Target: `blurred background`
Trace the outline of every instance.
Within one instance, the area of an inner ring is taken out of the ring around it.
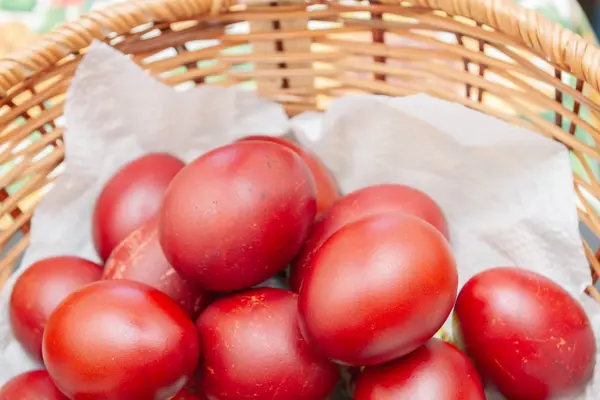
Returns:
[[[116,0],[0,0],[0,55],[5,54],[35,39],[36,36],[53,28],[65,21],[73,19],[93,9],[100,8]],[[600,29],[600,0],[513,0],[527,8],[533,9],[592,41],[596,40],[596,34]]]

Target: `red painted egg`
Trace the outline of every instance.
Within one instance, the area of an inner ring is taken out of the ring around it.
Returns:
[[[261,140],[276,143],[284,146],[293,151],[301,157],[309,168],[315,181],[316,189],[317,215],[328,209],[341,197],[339,189],[336,182],[331,173],[319,158],[314,154],[294,143],[283,138],[257,135],[247,137],[241,140]]]
[[[205,393],[209,399],[230,400],[260,399],[279,400],[324,400],[330,395],[339,379],[339,368],[314,350],[302,337],[297,321],[297,295],[284,289],[260,288],[217,300],[206,308],[196,323],[203,351],[200,367],[200,379]]]
[[[151,218],[157,213],[168,185],[173,178],[185,165],[181,160],[168,154],[160,153],[152,153],[139,158],[124,166],[106,183],[95,204],[92,222],[94,244],[99,255],[103,261],[107,260],[112,250],[129,234]]]
[[[124,279],[136,281],[146,284],[155,288],[170,296],[173,300],[181,306],[191,318],[195,319],[208,302],[210,297],[209,293],[192,285],[175,271],[164,255],[158,239],[157,219],[153,218],[132,233],[114,249],[105,266],[103,279]]]
[[[54,384],[46,371],[39,370],[23,373],[11,379],[0,388],[0,400],[68,400],[66,396],[62,394]]]
[[[588,318],[580,304],[558,285],[549,279],[538,274],[524,269],[506,267],[487,270],[475,276],[466,283],[458,297],[455,310],[455,332],[466,352],[474,362],[482,377],[495,385],[503,395],[512,400],[541,400],[559,398],[572,398],[590,379],[594,369],[596,354],[596,344],[593,331]]]
[[[426,221],[439,230],[444,236],[448,238],[448,231],[445,217],[438,205],[427,194],[408,186],[392,184],[384,184],[367,187],[346,195],[335,204],[320,220],[316,222],[308,239],[298,256],[291,265],[290,274],[290,286],[293,291],[298,292],[304,276],[313,256],[327,239],[342,227],[348,224],[369,216],[385,213],[404,213],[416,216]]]
[[[458,282],[456,264],[448,242],[440,232],[423,220],[410,215],[396,213],[369,217],[345,226],[327,240],[313,258],[299,295],[299,312],[305,338],[330,358],[344,364],[359,366],[366,366],[380,364],[408,354],[428,341],[444,323],[454,304]]]
[[[411,399],[460,400],[486,400],[481,379],[469,359],[454,346],[438,339],[431,339],[428,343],[406,356],[389,363],[366,368],[359,376],[356,382],[353,400],[388,400]]]
[[[211,291],[232,291],[246,288],[260,283],[284,268],[298,252],[309,232],[316,210],[314,182],[305,164],[297,154],[280,145],[262,141],[241,141],[214,150],[198,158],[183,169],[171,183],[165,197],[159,220],[159,236],[161,245],[168,260],[179,273],[198,286]]]
[[[90,261],[75,256],[60,256],[43,259],[33,264],[17,279],[11,295],[9,309],[11,326],[15,337],[30,356],[38,361],[42,361],[42,338],[48,319],[57,306],[71,293],[101,278],[102,274],[102,267]]]
[[[124,280],[107,280],[94,283],[70,295],[57,308],[48,321],[43,343],[43,354],[49,374],[59,389],[71,399],[102,400],[138,400],[142,399],[169,400],[183,388],[196,369],[200,351],[198,336],[193,323],[181,308],[166,295],[158,290],[137,282]]]

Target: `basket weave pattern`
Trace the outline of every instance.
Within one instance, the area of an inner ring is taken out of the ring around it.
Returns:
[[[350,93],[372,93],[399,96],[421,92],[459,103],[544,134],[567,145],[576,164],[575,189],[580,203],[579,216],[591,230],[600,236],[600,221],[591,204],[600,197],[597,169],[600,135],[600,51],[587,41],[534,13],[504,0],[384,0],[380,2],[332,1],[324,2],[247,0],[244,4],[214,0],[134,0],[94,12],[47,34],[34,44],[0,61],[0,248],[5,250],[0,262],[0,275],[7,276],[29,242],[30,220],[36,203],[58,174],[64,155],[61,118],[66,90],[78,64],[92,40],[102,40],[121,50],[159,79],[182,90],[204,83],[254,89],[261,95],[280,102],[290,114],[326,107],[331,98]],[[594,278],[600,273],[600,265],[591,248],[584,242]],[[7,249],[7,245],[16,234],[21,234],[17,244]],[[591,286],[587,292],[600,301],[600,296]]]

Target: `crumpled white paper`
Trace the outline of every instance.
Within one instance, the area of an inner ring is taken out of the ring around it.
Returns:
[[[516,265],[532,269],[554,279],[585,304],[598,337],[600,330],[600,307],[581,293],[591,280],[579,235],[572,175],[568,153],[563,146],[541,136],[457,105],[421,95],[395,99],[375,96],[354,96],[336,100],[325,113],[306,113],[288,121],[279,105],[233,90],[205,87],[178,93],[149,77],[125,57],[108,46],[95,43],[83,61],[70,88],[65,109],[67,162],[65,171],[57,180],[54,187],[39,204],[32,223],[32,243],[22,263],[26,266],[45,256],[71,254],[96,259],[90,239],[90,219],[93,203],[104,182],[125,163],[148,151],[169,151],[188,161],[203,152],[247,134],[259,133],[277,135],[291,128],[301,143],[319,155],[333,172],[345,193],[371,184],[392,182],[411,185],[428,193],[441,205],[448,219],[452,243],[458,261],[461,285],[477,272],[493,266]],[[0,385],[15,374],[35,367],[12,337],[7,316],[7,302],[15,275],[0,294]],[[585,393],[578,400],[595,400],[600,389],[600,366]]]

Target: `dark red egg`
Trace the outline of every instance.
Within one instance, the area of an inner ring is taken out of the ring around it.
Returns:
[[[200,380],[205,393],[209,399],[230,400],[258,399],[281,400],[324,400],[330,395],[339,379],[339,368],[314,350],[302,337],[297,321],[297,294],[281,289],[261,288],[248,291],[218,300],[207,307],[196,323],[203,351],[200,364]]]
[[[198,336],[193,323],[181,308],[164,293],[141,283],[125,280],[111,280],[96,282],[69,296],[55,311],[49,319],[44,336],[43,347],[44,358],[49,374],[59,389],[71,399],[102,400],[138,400],[143,399],[168,400],[183,388],[196,369],[200,351]]]
[[[15,337],[29,355],[37,361],[42,361],[42,338],[48,319],[57,306],[71,293],[101,278],[102,274],[102,267],[95,263],[75,256],[60,256],[43,259],[31,265],[16,281],[10,298],[9,311],[11,326]]]
[[[304,161],[310,170],[314,179],[316,187],[317,215],[331,207],[340,197],[340,192],[336,182],[331,173],[319,158],[314,154],[294,143],[285,139],[278,137],[256,135],[243,138],[242,140],[259,140],[273,142],[284,146],[298,154]]]
[[[342,227],[348,224],[369,216],[385,213],[404,213],[416,216],[426,221],[436,228],[448,239],[449,235],[445,217],[438,205],[426,194],[409,186],[393,184],[384,184],[367,187],[348,194],[341,199],[326,213],[315,224],[309,237],[298,256],[291,265],[289,282],[292,290],[298,293],[304,276],[313,256],[327,239]]]
[[[209,301],[210,294],[205,291],[194,286],[176,272],[165,257],[158,239],[157,219],[153,218],[132,233],[114,249],[106,263],[102,279],[126,279],[140,282],[153,287],[168,295],[185,310],[190,317],[196,319],[200,312]]]
[[[347,365],[366,366],[383,363],[405,355],[427,342],[445,322],[454,304],[458,282],[456,264],[448,242],[440,232],[422,219],[410,215],[396,213],[369,217],[345,226],[327,240],[312,259],[299,295],[299,309],[304,337],[331,359]]]
[[[389,363],[365,368],[356,381],[353,400],[388,400],[411,399],[460,400],[486,400],[481,379],[469,359],[454,346],[438,339],[431,339],[428,343],[406,356]]]
[[[0,389],[0,400],[69,400],[66,396],[59,391],[50,378],[46,371],[41,370],[23,373],[13,378],[4,384]]]
[[[455,308],[455,332],[461,345],[474,362],[482,377],[494,384],[502,394],[511,400],[540,400],[559,398],[572,398],[590,379],[594,370],[596,354],[596,343],[590,322],[581,305],[563,289],[551,280],[536,273],[520,268],[503,267],[487,270],[471,278],[460,291]]]
[[[96,202],[92,219],[93,239],[96,250],[103,261],[107,260],[112,250],[129,234],[151,218],[157,213],[168,185],[173,178],[185,165],[183,161],[171,155],[163,153],[152,153],[139,158],[122,167],[105,185]]]
[[[284,269],[297,253],[308,234],[315,216],[315,187],[308,168],[298,155],[282,146],[264,141],[241,141],[217,149],[203,155],[184,168],[171,183],[165,197],[159,220],[159,236],[161,245],[168,260],[180,274],[202,288],[213,291],[233,291],[256,285]]]

